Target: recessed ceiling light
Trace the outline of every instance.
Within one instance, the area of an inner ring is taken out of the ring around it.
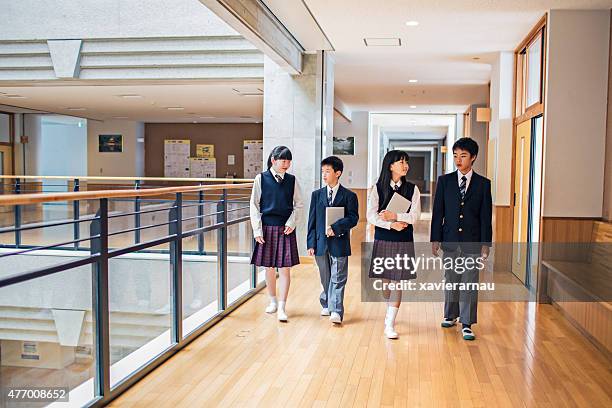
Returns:
[[[364,38],[363,40],[365,45],[369,47],[388,46],[401,46],[401,39],[399,38]]]
[[[11,94],[7,94],[5,95],[7,98],[18,99],[25,99],[26,97],[21,95]]]
[[[406,26],[410,26],[412,27],[420,25],[418,21],[410,20],[412,21],[408,21],[404,24],[406,24]]]
[[[132,98],[134,99],[138,98],[142,98],[142,96],[137,94],[121,94],[123,95],[118,95],[119,97],[128,99]]]
[[[417,108],[417,106],[415,105],[410,105],[410,108],[413,109]]]
[[[115,119],[128,119],[128,117],[126,116],[115,116],[111,118]]]
[[[217,117],[213,116],[201,116],[198,118],[203,119],[214,119]]]
[[[67,107],[66,109],[70,111],[84,111],[87,109],[83,107]]]
[[[176,111],[184,110],[186,108],[182,107],[166,107],[167,110],[171,110]]]
[[[409,79],[409,83],[416,83],[419,81],[416,79]]]

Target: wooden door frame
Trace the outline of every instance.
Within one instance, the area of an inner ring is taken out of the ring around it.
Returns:
[[[547,59],[546,59],[548,23],[547,25],[547,12],[538,22],[516,48],[514,52],[513,98],[513,103],[512,107],[513,111],[512,147],[511,160],[510,200],[513,233],[512,231],[512,240],[514,243],[514,214],[515,180],[516,176],[515,173],[516,137],[518,125],[529,120],[529,121],[538,116],[542,116],[542,120],[545,120],[544,108],[545,106],[545,92]],[[541,33],[543,37],[541,71],[542,75],[541,88],[541,102],[534,104],[526,109],[524,113],[518,114],[516,109],[518,94],[517,84],[518,66],[518,54],[537,37]],[[544,166],[545,133],[543,129],[542,134],[542,140],[534,142],[541,142],[542,148],[542,156],[537,158],[532,155],[532,160],[539,160]],[[538,242],[541,242],[543,234],[543,220],[542,211],[539,212],[540,224]],[[543,210],[543,179],[540,182],[540,209]],[[544,171],[542,171],[542,176],[544,175]]]

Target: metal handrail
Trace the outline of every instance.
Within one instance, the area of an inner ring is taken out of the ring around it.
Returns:
[[[249,225],[249,215],[233,219],[227,216],[232,212],[248,209],[246,205],[229,209],[230,204],[244,205],[247,201],[232,201],[228,191],[253,187],[251,183],[189,186],[126,190],[103,190],[92,192],[79,192],[78,182],[74,186],[74,192],[46,194],[19,194],[21,187],[17,179],[14,195],[0,197],[0,205],[15,205],[15,228],[2,228],[0,232],[8,233],[15,232],[14,251],[0,253],[0,259],[74,244],[74,250],[80,251],[77,259],[32,270],[0,277],[0,289],[86,266],[91,267],[92,297],[92,309],[94,328],[94,396],[87,406],[104,406],[127,388],[126,384],[131,384],[141,379],[153,368],[184,347],[265,286],[257,281],[256,267],[252,266],[249,281],[249,288],[233,304],[228,304],[228,227],[242,223]],[[161,250],[169,257],[171,280],[171,347],[162,351],[153,359],[122,380],[119,386],[111,388],[110,372],[111,368],[109,290],[109,261],[120,256],[137,252],[153,251],[157,246],[167,244],[169,248]],[[184,333],[183,326],[182,294],[183,286],[183,254],[194,251],[183,251],[183,239],[198,236],[198,254],[204,255],[204,233],[217,230],[216,247],[218,312],[189,333]],[[30,204],[60,201],[73,202],[67,206],[73,209],[72,220],[53,221],[21,225],[21,206]],[[21,245],[21,231],[56,227],[70,224],[75,225],[74,240],[65,242],[31,247]],[[137,204],[142,196],[172,196],[164,201],[171,204],[161,209],[139,208],[126,208],[126,215],[108,209],[111,200],[130,198]],[[109,220],[122,216],[138,216],[154,212],[165,212],[167,217],[159,222],[141,226],[139,222],[134,227],[115,232],[109,232]],[[158,227],[164,227],[162,231],[157,230],[155,238],[141,243],[137,238],[133,243],[117,248],[109,248],[109,237]],[[211,214],[204,214],[204,191],[219,190],[221,198],[212,202],[217,211]],[[80,200],[95,200],[99,205],[96,214],[80,217],[78,210]],[[87,221],[91,222],[89,237],[83,238],[78,235],[78,226]],[[183,201],[183,193],[197,192],[199,198],[195,206],[190,200]],[[183,230],[183,222],[197,219],[197,228]],[[198,216],[183,217],[185,208],[197,208]],[[201,218],[213,216],[214,224],[205,227]],[[91,248],[79,247],[78,242],[91,241]],[[251,237],[250,251],[254,245]],[[241,256],[248,251],[244,247]]]

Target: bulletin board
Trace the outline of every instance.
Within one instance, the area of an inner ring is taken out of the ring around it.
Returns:
[[[164,177],[190,177],[190,140],[172,140],[166,139],[164,142]]]

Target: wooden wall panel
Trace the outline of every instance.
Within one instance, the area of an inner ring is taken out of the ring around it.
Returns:
[[[197,124],[185,123],[146,123],[145,128],[145,177],[164,177],[164,139],[191,139],[191,156],[196,156],[196,144],[211,144],[215,145],[214,151],[217,163],[217,177],[225,177],[226,172],[236,173],[238,178],[243,178],[243,140],[263,140],[263,125],[252,123],[234,123],[230,124],[216,123],[201,123]],[[227,155],[235,155],[235,165],[227,165]]]
[[[513,225],[513,211],[511,206],[494,206],[493,213],[493,243],[512,243]],[[512,248],[510,245],[500,245],[496,247],[494,258],[494,266],[495,270],[511,270]]]

